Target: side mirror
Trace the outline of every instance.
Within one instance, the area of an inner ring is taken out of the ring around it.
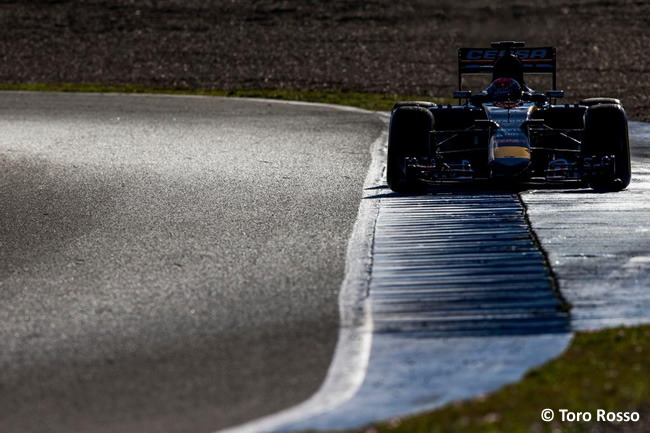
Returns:
[[[547,90],[545,93],[546,97],[549,98],[557,99],[558,98],[564,98],[565,94],[564,95],[564,90]]]
[[[455,91],[454,90],[453,97],[458,99],[459,100],[459,104],[461,104],[461,100],[464,99],[466,100],[466,104],[468,102],[473,92],[469,91]]]

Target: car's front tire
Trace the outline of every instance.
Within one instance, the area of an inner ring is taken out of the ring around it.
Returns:
[[[631,180],[631,170],[627,115],[620,104],[596,104],[587,109],[584,117],[585,127],[583,136],[581,152],[583,157],[599,157],[613,155],[615,168],[613,177],[605,176],[590,183],[594,189],[619,190],[626,188]]]
[[[619,99],[603,97],[596,97],[592,98],[587,98],[580,101],[578,105],[583,105],[589,107],[602,104],[610,104],[621,105],[621,101]]]
[[[433,115],[429,110],[420,106],[407,105],[400,106],[393,110],[390,121],[387,162],[387,183],[392,190],[399,193],[414,193],[421,192],[426,189],[426,184],[420,181],[407,171],[405,157],[418,157],[433,156],[433,150],[430,141],[434,123]]]
[[[437,106],[434,102],[426,101],[403,101],[395,103],[392,109],[393,111],[397,109],[397,108],[408,107],[413,107],[432,108]]]

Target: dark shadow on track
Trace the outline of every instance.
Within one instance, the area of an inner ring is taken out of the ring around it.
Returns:
[[[8,158],[0,155],[0,233],[2,241],[0,252],[0,280],[15,272],[21,272],[42,262],[44,256],[60,257],[64,248],[76,239],[90,231],[97,222],[97,216],[113,212],[115,205],[115,196],[119,193],[120,185],[111,185],[103,179],[99,179],[90,186],[81,174],[84,170],[75,166],[63,167],[59,166],[53,167],[51,163],[34,157],[28,158]],[[83,258],[78,257],[69,259],[76,264],[82,264]],[[53,175],[54,169],[66,171],[65,175]]]
[[[567,184],[565,183],[520,183],[512,185],[501,185],[492,182],[483,184],[477,183],[457,183],[448,183],[430,186],[428,189],[420,193],[407,194],[394,192],[388,189],[388,185],[379,185],[365,190],[387,190],[388,192],[365,197],[364,199],[377,199],[393,197],[403,197],[429,195],[448,194],[470,195],[479,194],[487,196],[495,194],[518,194],[531,191],[539,191],[563,194],[609,194],[621,192],[617,190],[604,190],[592,189],[586,185],[576,188],[576,183]]]
[[[562,334],[570,331],[569,307],[559,294],[552,272],[530,229],[525,212],[517,195],[521,187],[495,189],[493,185],[450,184],[442,186],[421,195],[403,195],[388,191],[365,198],[382,199],[376,229],[370,297],[372,302],[375,332],[403,334],[410,337],[483,337],[488,336]]]

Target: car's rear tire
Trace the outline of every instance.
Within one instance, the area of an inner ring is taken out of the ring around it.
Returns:
[[[393,111],[390,122],[387,161],[387,183],[392,190],[399,193],[414,193],[421,192],[426,189],[426,184],[413,177],[411,173],[407,172],[405,157],[418,157],[433,156],[434,152],[430,141],[434,123],[433,116],[428,109],[417,106],[401,106]]]
[[[602,97],[597,97],[593,98],[587,98],[580,101],[579,104],[582,105],[589,107],[602,104],[612,104],[621,105],[621,101],[619,99]]]
[[[619,190],[626,188],[631,180],[631,171],[627,116],[622,106],[617,104],[598,104],[590,107],[586,110],[584,118],[585,126],[581,149],[582,157],[598,157],[614,155],[615,172],[614,177],[608,176],[592,181],[591,186],[596,189]]]

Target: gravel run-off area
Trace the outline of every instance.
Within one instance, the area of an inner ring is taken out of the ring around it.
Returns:
[[[468,0],[461,2],[451,0],[398,2],[386,0],[358,2],[345,1],[233,0],[208,1],[198,0],[44,0],[28,2],[1,2],[0,7],[0,83],[68,83],[135,84],[177,88],[248,89],[327,89],[449,96],[456,84],[456,49],[461,46],[487,46],[491,40],[524,40],[530,45],[555,45],[558,50],[558,86],[566,91],[568,103],[584,97],[607,96],[621,98],[631,119],[650,121],[650,3],[646,0],[565,0],[514,1]]]

